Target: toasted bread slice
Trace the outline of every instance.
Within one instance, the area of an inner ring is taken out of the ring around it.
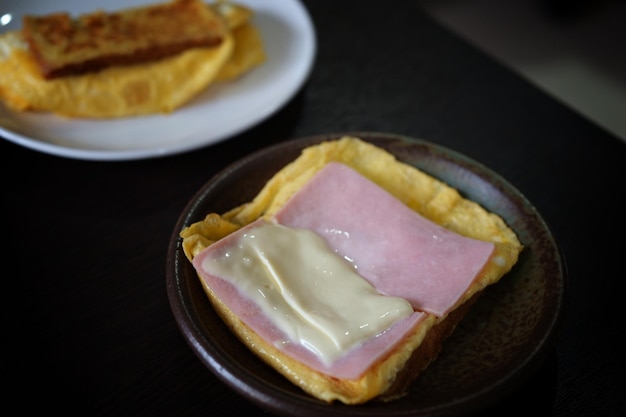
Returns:
[[[226,24],[215,11],[200,0],[174,0],[167,3],[125,9],[117,12],[107,13],[100,11],[73,18],[67,13],[58,13],[42,16],[26,15],[23,19],[22,33],[31,53],[38,64],[42,76],[47,79],[65,76],[85,74],[113,66],[128,65],[148,62],[178,54],[188,49],[196,47],[210,47],[218,45],[224,40],[227,28]]]
[[[5,58],[0,50],[0,97],[7,106],[16,111],[52,112],[63,117],[109,119],[159,113],[168,114],[186,104],[213,82],[232,54],[234,47],[233,35],[228,34],[220,45],[210,48],[193,48],[179,54],[156,61],[127,66],[115,66],[79,76],[60,77],[49,80],[42,78],[35,61],[26,48],[19,32],[8,32],[0,36],[0,48],[10,52]]]
[[[402,163],[384,150],[354,137],[345,137],[338,140],[326,142],[306,148],[298,158],[275,174],[251,201],[221,214],[209,212],[205,219],[187,227],[180,232],[184,254],[191,261],[209,246],[245,226],[261,218],[270,219],[312,178],[331,161],[344,163],[379,185],[422,216],[463,236],[493,243],[495,248],[493,254],[451,311],[441,316],[430,314],[412,330],[409,335],[356,379],[337,378],[314,369],[288,355],[274,344],[263,339],[217,295],[213,288],[200,276],[203,287],[216,311],[238,338],[255,354],[292,382],[314,397],[327,402],[340,401],[346,404],[360,404],[374,399],[389,401],[405,395],[412,381],[439,355],[445,340],[454,330],[486,287],[497,282],[514,266],[523,247],[513,230],[508,227],[503,219],[474,202],[462,197],[457,190],[412,166]]]
[[[8,108],[18,111],[50,111],[66,117],[115,118],[155,113],[169,113],[181,107],[210,85],[220,81],[232,81],[264,62],[265,52],[260,33],[251,22],[253,11],[237,3],[229,3],[227,8],[221,2],[208,5],[227,23],[228,29],[222,42],[218,46],[191,48],[178,54],[158,60],[126,66],[112,66],[98,71],[76,76],[69,76],[46,79],[42,76],[38,64],[29,50],[21,31],[12,31],[0,35],[0,98]]]

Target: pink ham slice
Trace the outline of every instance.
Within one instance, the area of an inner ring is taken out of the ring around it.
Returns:
[[[222,301],[245,323],[265,340],[293,358],[323,373],[339,378],[356,379],[380,358],[390,351],[427,317],[422,311],[442,316],[447,313],[460,298],[489,259],[494,249],[492,244],[463,237],[439,226],[420,216],[380,187],[343,164],[331,163],[325,167],[288,202],[274,217],[277,222],[290,227],[307,228],[315,231],[325,238],[332,250],[354,264],[358,273],[370,282],[382,294],[399,296],[409,300],[417,312],[399,321],[390,329],[358,346],[328,367],[309,350],[295,343],[284,343],[286,337],[257,306],[228,281],[210,274],[201,267],[207,257],[218,256],[250,228],[258,226],[263,220],[258,220],[208,247],[194,258],[193,263],[200,276]]]
[[[370,282],[381,294],[402,297],[408,300],[416,310],[423,311],[439,316],[445,316],[456,304],[488,261],[494,250],[494,244],[465,237],[450,231],[426,219],[408,207],[385,190],[344,164],[329,163],[288,201],[275,216],[277,222],[286,226],[313,230],[325,238],[332,249],[355,265],[359,274]]]
[[[193,264],[201,277],[220,300],[248,326],[267,342],[277,347],[286,354],[298,361],[318,371],[337,378],[350,379],[355,379],[362,375],[367,369],[404,339],[427,316],[423,313],[416,312],[397,322],[388,330],[356,347],[335,362],[330,366],[326,366],[313,352],[296,343],[284,343],[287,339],[286,335],[274,325],[255,303],[245,296],[232,284],[226,280],[208,273],[202,266],[205,259],[220,256],[231,247],[236,244],[241,235],[250,229],[262,224],[262,219],[257,221],[220,240],[199,253],[193,260]]]

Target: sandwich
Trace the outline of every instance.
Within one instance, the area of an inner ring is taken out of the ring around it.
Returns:
[[[8,108],[18,111],[52,112],[66,117],[87,118],[115,118],[158,113],[170,113],[186,104],[213,83],[232,81],[265,61],[265,54],[260,33],[252,22],[253,11],[243,5],[223,1],[207,4],[200,0],[172,0],[165,3],[158,3],[110,12],[96,11],[75,17],[64,11],[42,16],[24,15],[21,30],[7,32],[0,36],[0,98]]]
[[[456,189],[412,166],[399,161],[387,151],[356,137],[347,136],[305,148],[297,158],[277,172],[252,200],[222,213],[211,213],[180,231],[183,252],[193,266],[211,305],[235,336],[263,361],[309,395],[328,403],[361,404],[371,401],[389,402],[406,395],[411,384],[440,354],[445,341],[483,292],[507,274],[516,263],[524,246],[502,218],[461,195]]]

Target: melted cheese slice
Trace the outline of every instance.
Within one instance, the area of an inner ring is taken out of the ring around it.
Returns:
[[[325,366],[329,366],[351,349],[390,328],[398,320],[410,316],[413,312],[411,305],[402,298],[384,296],[378,293],[373,286],[356,273],[354,266],[334,253],[320,236],[306,229],[295,229],[272,223],[255,223],[253,227],[248,227],[237,232],[213,247],[197,263],[197,267],[203,274],[219,277],[236,287],[241,296],[259,306],[261,311],[287,338],[274,340],[274,344],[298,343],[318,357]]]

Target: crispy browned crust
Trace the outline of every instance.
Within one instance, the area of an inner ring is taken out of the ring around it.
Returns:
[[[39,66],[43,78],[50,79],[64,76],[79,75],[100,70],[110,66],[129,65],[152,61],[174,55],[193,47],[210,47],[218,45],[223,41],[227,28],[221,17],[201,0],[174,0],[170,2],[141,7],[131,8],[109,13],[100,11],[73,18],[67,13],[58,13],[42,16],[27,15],[23,19],[22,32],[32,54]]]

